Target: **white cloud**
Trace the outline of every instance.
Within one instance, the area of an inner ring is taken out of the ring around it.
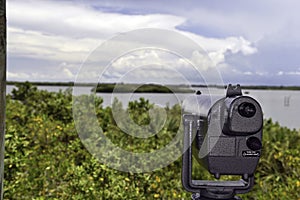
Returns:
[[[89,39],[88,38],[78,39],[55,35],[47,35],[41,32],[28,30],[24,30],[19,28],[8,27],[8,53],[13,55],[17,55],[23,57],[32,58],[36,58],[50,60],[54,60],[63,61],[82,62],[85,57],[90,51],[98,42],[97,40]]]
[[[225,61],[225,53],[229,51],[233,54],[235,54],[240,52],[245,56],[257,53],[258,50],[253,45],[251,42],[240,36],[240,37],[217,38],[209,38],[194,34],[195,33],[186,32],[182,32],[181,30],[181,33],[187,36],[192,39],[208,52],[208,54],[212,60],[215,64],[216,65],[220,64]]]
[[[246,75],[253,75],[253,73],[248,71],[247,71],[242,74]]]
[[[178,31],[176,28],[186,22],[190,15],[197,16],[203,25],[220,24],[224,21],[224,26],[229,25],[233,15],[223,18],[217,13],[209,13],[208,10],[195,14],[193,9],[189,14],[180,16],[175,14],[131,14],[111,12],[97,10],[89,6],[87,1],[86,5],[63,1],[36,1],[30,0],[18,1],[12,0],[7,3],[8,15],[8,51],[11,56],[19,57],[29,59],[40,59],[59,62],[60,63],[68,63],[68,66],[53,65],[53,71],[58,72],[60,76],[69,79],[73,77],[80,65],[89,54],[96,47],[102,42],[118,33],[143,28],[160,28]],[[189,59],[202,69],[207,71],[209,68],[222,66],[231,67],[226,64],[225,55],[228,52],[235,54],[240,53],[245,56],[251,55],[257,53],[258,51],[252,42],[241,36],[220,38],[209,38],[186,31],[179,31],[181,33],[192,39],[206,50],[213,62],[213,64],[196,53]],[[116,61],[121,64],[114,63],[115,69],[120,71],[109,73],[112,75],[118,76],[128,69],[124,66],[132,67],[135,65],[144,65],[151,63],[162,63],[163,55],[151,55],[145,54],[143,58],[142,55],[122,58]],[[40,77],[45,80],[55,78],[52,72],[48,70],[37,72],[35,74],[31,73],[32,69],[28,68],[27,79]],[[184,60],[176,57],[176,65],[172,66],[181,70],[187,69],[187,65]],[[237,19],[231,22],[235,24],[241,24],[241,19]],[[10,79],[16,79],[19,77],[11,75]],[[158,76],[160,71],[156,71]]]
[[[208,55],[201,53],[198,51],[194,51],[190,60],[191,60],[191,62],[197,66],[197,68],[205,71],[209,69],[209,68],[213,68],[217,66],[215,64]]]
[[[296,76],[300,75],[300,71],[289,71],[285,72],[283,71],[279,71],[275,74],[278,76],[288,75],[295,76]]]
[[[7,75],[7,79],[10,80],[17,80],[15,79],[21,80],[19,79],[23,80],[26,80],[30,78],[30,75],[29,75],[25,73],[17,73],[9,72],[8,70]]]
[[[244,1],[224,1],[212,2],[210,1],[204,2],[196,0],[184,1],[178,1],[171,4],[167,1],[146,1],[142,3],[138,3],[130,0],[118,0],[114,1],[106,0],[100,1],[93,1],[91,2],[97,5],[112,9],[117,8],[128,10],[132,12],[142,12],[153,13],[157,12],[166,13],[182,16],[188,19],[181,27],[192,30],[200,34],[202,32],[207,35],[217,35],[222,37],[227,36],[237,36],[241,35],[246,38],[254,42],[268,35],[278,31],[288,23],[298,21],[299,17],[299,13],[298,9],[300,5],[300,1],[290,0],[284,1],[272,0],[258,1],[260,0]],[[293,27],[298,30],[297,26]]]
[[[294,75],[299,76],[300,75],[300,71],[289,71],[291,72],[286,72],[287,75]]]
[[[284,72],[282,71],[280,71],[276,74],[279,76],[280,76],[284,75]]]
[[[60,71],[62,71],[62,75],[63,75],[65,79],[74,79],[75,77],[71,70],[69,69],[74,67],[71,66],[73,65],[71,65],[65,62],[64,62],[60,64],[60,69],[61,67]]]
[[[74,78],[74,75],[73,74],[69,69],[65,68],[64,67],[63,72],[66,76],[68,78]]]
[[[258,71],[254,73],[257,75],[262,76],[267,76],[271,73],[264,71]]]
[[[190,71],[193,67],[188,61],[184,60],[180,57],[167,51],[159,49],[141,49],[129,53],[117,59],[107,68],[105,73],[106,77],[114,77],[114,81],[121,82],[149,82],[147,81],[167,84],[168,82],[173,83],[186,82],[183,78],[185,74],[184,71]]]
[[[86,5],[62,1],[50,1],[46,0],[42,1],[33,1],[26,0],[22,1],[12,1],[8,3],[8,13],[9,25],[40,32],[56,35],[74,37],[72,38],[85,37],[92,37],[98,39],[106,39],[119,32],[125,32],[140,28],[161,28],[170,29],[184,22],[185,18],[173,15],[163,14],[133,15],[129,15],[118,13],[111,13],[93,9],[94,8],[88,6],[88,1]]]
[[[52,63],[56,62],[77,64],[77,69],[79,69],[80,65],[97,46],[110,37],[118,33],[136,29],[151,27],[156,28],[172,29],[177,25],[183,23],[184,18],[171,15],[156,14],[144,15],[129,15],[117,13],[112,13],[102,12],[80,4],[70,3],[63,1],[34,1],[27,0],[23,1],[12,1],[8,2],[8,52],[11,57],[15,57],[34,60],[39,59],[47,60]],[[68,78],[74,77],[72,71],[54,64],[52,72],[58,70]],[[39,72],[41,79],[53,79],[51,71],[46,70],[43,72]],[[28,68],[28,79],[39,76],[31,73],[32,69]],[[13,79],[19,76],[9,76]],[[8,70],[11,70],[9,65]],[[38,67],[43,68],[43,66]]]

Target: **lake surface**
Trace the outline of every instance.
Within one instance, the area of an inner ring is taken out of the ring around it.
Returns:
[[[282,126],[286,126],[290,128],[300,129],[300,91],[273,90],[244,90],[243,92],[247,95],[252,97],[256,99],[261,105],[264,113],[264,118],[271,118],[275,121],[278,121]],[[159,93],[136,93],[132,94],[118,93],[113,94],[109,93],[98,93],[98,97],[99,96],[103,98],[103,106],[110,106],[115,98],[117,98],[122,102],[123,106],[127,105],[129,101],[138,100],[141,96],[153,103],[163,106],[167,105],[171,106],[177,103],[181,103],[186,97],[190,95],[185,93],[171,94]],[[60,90],[64,90],[69,87],[45,86],[38,86],[39,89],[56,92]],[[219,89],[213,89],[209,92],[214,95],[225,95],[225,90]],[[14,86],[7,86],[7,93],[11,93]],[[200,88],[199,89],[203,94],[207,93],[206,89]],[[82,92],[86,91],[86,88],[82,87]]]

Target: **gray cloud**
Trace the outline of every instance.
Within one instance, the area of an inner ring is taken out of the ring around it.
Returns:
[[[11,0],[7,3],[8,13],[8,79],[15,80],[29,79],[33,80],[53,80],[57,79],[69,81],[73,79],[80,65],[94,48],[100,43],[116,34],[140,28],[165,28],[171,30],[176,30],[194,40],[206,49],[226,81],[233,82],[245,82],[249,84],[279,84],[300,85],[300,60],[298,55],[300,44],[300,14],[298,10],[300,2],[296,1],[276,1],[267,0],[262,2],[257,0],[249,2],[222,2],[213,0],[208,2],[190,1],[180,1],[172,4],[168,1],[163,0],[145,1],[138,2],[130,0],[104,1],[89,1],[77,0],[53,1]],[[53,74],[60,73],[60,77]]]

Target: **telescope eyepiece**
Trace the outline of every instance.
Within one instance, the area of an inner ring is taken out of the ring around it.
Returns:
[[[245,103],[240,104],[238,108],[238,111],[240,115],[244,117],[249,118],[253,117],[256,113],[256,108],[254,104],[247,102],[243,102]]]

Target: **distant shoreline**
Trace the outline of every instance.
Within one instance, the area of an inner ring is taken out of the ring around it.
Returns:
[[[123,92],[149,93],[170,93],[175,92],[190,93],[194,91],[188,86],[186,85],[167,85],[149,84],[145,84],[141,86],[134,90],[139,84],[127,84],[119,83],[116,91],[115,89],[116,83],[102,83],[97,86],[96,92],[100,93]],[[300,91],[300,86],[279,86],[257,85],[241,85],[242,89],[263,90],[291,90]],[[16,85],[20,84],[29,83],[34,86],[60,86],[73,87],[75,82],[28,82],[7,81],[7,85]],[[208,88],[206,87],[215,88],[225,88],[228,86],[216,85],[197,85],[195,84],[190,87],[199,88]],[[95,86],[95,83],[76,83],[76,86]]]

